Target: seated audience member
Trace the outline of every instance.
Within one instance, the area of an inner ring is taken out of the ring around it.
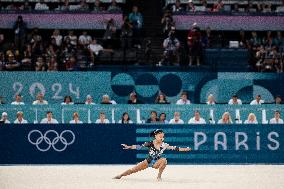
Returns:
[[[61,105],[73,105],[74,104],[72,100],[71,96],[65,96],[64,98],[64,102],[61,103]]]
[[[94,8],[93,11],[95,12],[99,12],[104,10],[104,9],[101,5],[101,1],[99,0],[95,0],[94,4]]]
[[[8,60],[5,62],[4,69],[8,71],[14,71],[19,69],[21,65],[15,58],[14,54],[12,53],[8,53]]]
[[[188,124],[206,124],[205,118],[204,120],[200,115],[200,112],[199,111],[195,111],[194,115],[195,116],[191,118],[188,122]]]
[[[103,95],[101,104],[117,104],[114,100],[110,100],[110,97],[106,94],[104,95]]]
[[[232,124],[233,123],[231,117],[230,113],[229,112],[225,112],[222,116],[222,117],[218,122],[218,124]]]
[[[86,98],[85,104],[88,105],[95,105],[95,102],[94,104],[93,99],[91,95],[87,95]]]
[[[104,112],[100,112],[99,116],[99,120],[98,118],[95,123],[100,124],[107,124],[111,122],[107,119],[106,120],[106,116]]]
[[[45,10],[49,10],[49,6],[48,8],[47,4],[44,3],[44,0],[41,0],[37,3],[36,4],[34,10],[39,10],[40,11]]]
[[[251,101],[250,105],[260,105],[264,103],[264,100],[261,99],[261,95],[257,95],[255,99],[256,100]]]
[[[5,112],[3,112],[2,115],[0,122],[6,124],[10,124],[10,121],[8,119],[8,114]]]
[[[270,119],[269,124],[283,124],[283,119],[280,118],[281,114],[280,115],[280,111],[276,110],[278,111],[275,111],[274,116],[274,118]]]
[[[169,124],[167,123],[169,123],[166,119],[166,114],[165,113],[161,113],[159,116],[159,123]]]
[[[68,123],[73,124],[82,124],[83,122],[79,120],[79,116],[78,112],[74,112],[73,115],[73,120],[72,120]]]
[[[180,96],[180,99],[175,103],[179,105],[191,104],[190,100],[188,100],[188,97],[187,92],[182,92]]]
[[[92,41],[92,37],[89,35],[88,34],[86,31],[83,31],[82,35],[80,35],[78,41],[80,45],[84,46],[88,46]]]
[[[17,118],[14,122],[14,124],[27,124],[28,123],[27,120],[26,121],[23,117],[23,112],[22,111],[18,111],[16,115],[17,117]]]
[[[244,124],[258,124],[258,122],[254,113],[250,113],[248,116],[247,120],[245,120]]]
[[[157,123],[159,120],[157,116],[157,112],[155,111],[151,111],[151,113],[150,118],[145,122],[148,123]]]
[[[161,93],[160,92],[156,98],[155,103],[156,104],[170,104],[169,100],[168,102],[166,95],[165,97],[165,94]]]
[[[118,123],[123,124],[132,124],[133,122],[130,118],[128,113],[126,112],[124,112],[121,119],[120,119]]]
[[[43,124],[58,124],[58,121],[57,120],[53,118],[53,113],[50,111],[49,110],[46,114],[46,118],[42,119],[40,123]]]
[[[211,93],[208,97],[208,99],[206,103],[209,105],[215,105],[216,103],[213,95]]]
[[[171,11],[174,13],[183,12],[184,10],[184,9],[181,5],[181,4],[180,0],[176,0],[175,4],[173,6],[172,4]]]
[[[15,101],[10,104],[14,105],[23,105],[26,103],[22,102],[22,97],[19,93],[17,96],[16,94]]]
[[[282,99],[283,98],[279,95],[278,94],[275,98],[275,104],[283,104]]]
[[[130,97],[128,101],[128,104],[142,104],[144,103],[137,98],[137,94],[134,92],[133,91],[130,95]]]
[[[184,124],[184,122],[181,118],[180,120],[180,113],[179,112],[175,112],[174,114],[174,118],[169,121],[169,124]]]
[[[46,105],[49,103],[45,100],[44,99],[44,95],[41,93],[40,92],[37,96],[37,100],[35,101],[33,101],[33,105]]]
[[[116,0],[112,0],[110,5],[107,10],[107,11],[112,12],[122,11],[120,10],[122,9],[118,6],[117,5]]]
[[[242,105],[242,101],[240,99],[239,100],[237,95],[233,95],[231,99],[229,100],[228,104],[231,105]]]

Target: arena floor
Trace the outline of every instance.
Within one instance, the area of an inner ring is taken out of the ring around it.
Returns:
[[[146,189],[156,189],[160,188],[165,189],[179,189],[183,188],[190,189],[263,189],[284,189],[284,165],[229,165],[171,165],[167,167],[164,174],[163,181],[157,183],[156,178],[157,171],[153,169],[149,169],[119,180],[113,180],[112,177],[125,170],[131,167],[127,165],[91,165],[87,166],[4,166],[0,167],[0,189],[50,189],[48,188],[68,189],[137,189],[141,188]]]

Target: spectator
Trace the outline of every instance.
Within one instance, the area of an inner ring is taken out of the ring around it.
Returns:
[[[91,95],[87,95],[86,98],[85,104],[90,105],[95,105],[95,102],[94,104],[93,99]]]
[[[184,124],[184,122],[181,118],[180,120],[180,113],[179,112],[175,112],[174,114],[174,118],[169,121],[169,124]]]
[[[19,94],[18,93],[15,97],[15,101],[10,104],[15,105],[23,105],[26,103],[22,102],[22,96]]]
[[[27,28],[26,24],[23,20],[22,16],[18,16],[17,20],[14,25],[13,28],[14,33],[15,35],[15,39],[14,37],[16,47],[21,51],[22,50],[23,50],[26,38],[26,32]]]
[[[223,11],[224,5],[222,0],[218,0],[217,3],[216,3],[213,5],[212,12],[219,12]]]
[[[261,41],[259,37],[258,37],[256,32],[254,30],[251,34],[252,36],[250,40],[249,41],[250,45],[254,48],[256,48],[257,45],[258,47],[261,43]]]
[[[55,56],[51,57],[49,61],[47,63],[47,71],[58,71],[58,64],[55,57],[53,57]]]
[[[79,9],[81,11],[89,11],[89,6],[86,2],[86,0],[80,0]]]
[[[64,102],[61,103],[61,105],[73,105],[74,104],[72,100],[72,97],[70,96],[65,96],[64,98]]]
[[[233,123],[231,117],[230,113],[229,112],[225,112],[222,116],[222,117],[218,122],[218,124],[232,124]]]
[[[124,17],[124,22],[121,27],[121,33],[120,37],[121,41],[121,45],[122,49],[127,49],[132,47],[133,28],[133,27],[128,18],[129,17]]]
[[[280,116],[280,111],[276,110],[278,111],[275,111],[274,116],[274,118],[270,119],[270,122],[268,123],[273,124],[283,124],[283,120],[280,118],[281,114]]]
[[[180,96],[180,98],[176,103],[176,104],[181,105],[191,104],[190,100],[188,100],[188,96],[187,92],[183,91]]]
[[[166,114],[165,113],[161,113],[159,116],[159,123],[169,124],[167,123],[169,123],[166,119]]]
[[[258,124],[258,122],[254,113],[250,113],[248,116],[247,120],[245,120],[244,124]]]
[[[101,1],[99,0],[95,0],[94,4],[94,8],[93,11],[96,12],[100,12],[104,10],[102,6],[101,5]]]
[[[112,0],[111,3],[112,4],[108,7],[107,11],[112,12],[121,12],[121,8],[118,6],[117,5],[116,0]]]
[[[156,104],[170,104],[170,103],[167,99],[166,95],[165,94],[160,92],[156,98],[155,103]]]
[[[5,62],[5,64],[4,69],[9,71],[13,71],[20,70],[18,69],[22,66],[21,65],[15,58],[14,54],[10,52],[8,52],[8,61]]]
[[[44,101],[44,97],[43,93],[39,93],[37,96],[37,100],[35,101],[33,101],[33,105],[47,105],[48,103],[45,99]]]
[[[46,114],[46,118],[42,119],[40,123],[43,124],[58,124],[58,121],[57,120],[53,118],[53,113],[50,111],[49,110]]]
[[[211,33],[211,29],[212,28],[208,27],[206,28],[206,32],[204,36],[203,36],[201,41],[203,49],[204,48],[208,48],[212,47],[212,45],[213,37]]]
[[[87,47],[92,41],[92,37],[89,35],[88,34],[85,30],[84,32],[83,30],[82,35],[79,36],[79,41],[78,39],[79,44],[85,47]]]
[[[151,111],[151,113],[150,118],[145,122],[148,123],[154,123],[159,122],[159,120],[157,116],[157,112],[155,111]]]
[[[62,44],[62,42],[63,38],[61,34],[60,36],[60,31],[57,29],[55,29],[52,36],[51,35],[51,39],[55,39],[56,43],[56,44],[59,48]]]
[[[94,63],[96,58],[98,57],[100,52],[104,50],[104,48],[99,44],[98,44],[96,39],[93,39],[92,43],[88,46],[89,51],[91,55],[92,61]]]
[[[126,112],[124,112],[121,119],[120,119],[118,123],[123,124],[132,124],[133,122],[130,118],[128,113]]]
[[[164,51],[163,58],[159,63],[160,67],[162,65],[173,65],[175,61],[176,62],[179,63],[180,59],[179,60],[179,55],[178,51],[180,47],[180,43],[178,39],[175,36],[175,30],[173,27],[171,32],[170,30],[169,37],[164,40],[163,45]]]
[[[46,71],[46,66],[47,66],[42,56],[39,56],[37,59],[36,63],[34,64],[36,64],[35,67],[35,71]]]
[[[25,0],[23,5],[19,7],[20,10],[27,11],[32,11],[32,7],[30,5],[28,0]]]
[[[127,103],[128,104],[142,104],[144,103],[137,98],[137,94],[134,92],[132,92],[129,97],[129,99]]]
[[[77,63],[76,59],[74,55],[72,55],[64,61],[66,70],[69,71],[73,71],[77,70]]]
[[[246,48],[249,46],[247,44],[248,42],[246,38],[245,33],[242,29],[240,32],[239,39],[239,44],[241,48]]]
[[[103,37],[104,43],[104,47],[106,48],[113,49],[115,47],[116,35],[116,27],[113,19],[109,19],[107,23],[105,32]]]
[[[200,115],[200,112],[199,111],[195,111],[194,113],[194,117],[191,118],[188,122],[188,124],[206,124],[205,118],[204,120]]]
[[[37,2],[34,9],[34,10],[41,11],[49,10],[49,6],[48,8],[47,4],[44,3],[44,0],[39,0],[38,4]]]
[[[231,99],[229,100],[228,104],[231,105],[242,105],[242,101],[240,99],[239,100],[237,95],[233,95]]]
[[[195,11],[195,6],[192,0],[189,0],[187,5],[186,10],[188,12],[195,12],[196,10]]]
[[[27,120],[26,121],[23,117],[23,112],[22,111],[18,111],[16,115],[17,117],[17,118],[14,122],[14,124],[27,124],[28,123]]]
[[[9,124],[10,124],[10,121],[8,119],[8,114],[5,112],[3,112],[2,115],[0,122],[0,123]]]
[[[202,55],[202,50],[201,37],[200,28],[196,25],[198,24],[194,23],[188,34],[187,43],[188,41],[189,53],[189,65],[190,67],[195,59],[196,59],[196,62],[197,66],[200,66],[200,58]]]
[[[110,100],[110,97],[106,94],[104,95],[103,95],[101,104],[117,104],[114,100]]]
[[[164,35],[164,36],[168,36],[170,31],[171,31],[171,28],[175,26],[175,24],[173,18],[171,14],[171,12],[167,11],[164,14],[162,20],[161,18],[162,29],[163,27],[162,31]]]
[[[181,12],[185,11],[184,10],[182,6],[181,7],[181,3],[180,0],[176,0],[175,4],[173,6],[172,4],[171,11],[175,13],[176,11],[176,13]]]
[[[108,119],[107,120],[104,112],[100,112],[99,116],[99,120],[98,118],[95,123],[100,124],[106,124],[110,123]]]
[[[279,31],[278,30],[276,37],[274,39],[274,44],[279,47],[284,46],[284,39],[281,32]]]
[[[250,105],[260,105],[264,103],[264,100],[261,99],[261,95],[257,95],[255,99],[256,100],[251,101]]]
[[[135,40],[134,41],[134,46],[135,46],[139,49],[141,48],[141,44],[140,39],[141,35],[141,31],[143,24],[143,18],[142,14],[138,11],[138,7],[137,6],[133,6],[132,12],[129,15],[129,20],[133,28],[133,36]]]
[[[68,123],[73,124],[82,124],[83,122],[79,120],[79,113],[78,112],[74,112],[73,115],[73,120],[72,120]]]
[[[69,5],[69,0],[64,0],[64,4],[60,7],[58,8],[62,11],[69,11],[70,6]]]
[[[215,105],[216,103],[213,95],[211,94],[209,94],[208,99],[206,103],[209,105]]]
[[[282,99],[283,98],[279,95],[278,94],[275,98],[275,104],[279,104],[277,105],[282,104],[283,104]]]
[[[69,31],[67,36],[64,37],[64,40],[68,40],[66,39],[69,38],[70,42],[71,45],[76,46],[77,44],[77,37],[72,30],[70,31]]]

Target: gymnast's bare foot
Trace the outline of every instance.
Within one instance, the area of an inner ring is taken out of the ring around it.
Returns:
[[[121,179],[122,176],[120,175],[118,175],[113,178],[114,179]]]

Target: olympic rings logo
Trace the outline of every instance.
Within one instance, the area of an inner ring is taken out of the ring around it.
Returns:
[[[67,146],[68,146],[74,143],[75,139],[75,134],[70,130],[65,130],[61,132],[61,134],[54,130],[49,130],[47,131],[43,134],[41,131],[37,130],[33,130],[29,132],[28,136],[28,140],[31,144],[35,145],[38,150],[42,152],[46,152],[46,151],[50,150],[51,146],[55,151],[60,152],[66,150]],[[71,135],[71,141],[68,142],[66,138],[66,135],[69,135],[67,134]],[[44,147],[40,144],[44,144],[45,142],[46,147]],[[54,137],[50,136],[53,135],[54,135]]]

